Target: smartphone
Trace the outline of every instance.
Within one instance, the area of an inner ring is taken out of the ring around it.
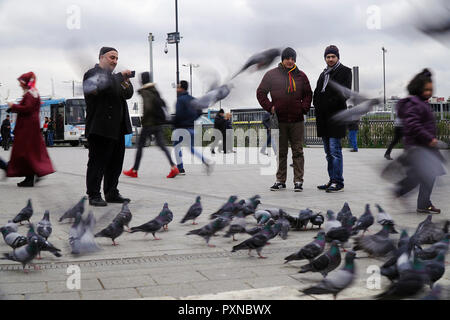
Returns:
[[[129,78],[134,78],[135,76],[135,71],[131,71],[131,76],[130,74]]]

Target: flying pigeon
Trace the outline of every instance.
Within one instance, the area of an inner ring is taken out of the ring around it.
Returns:
[[[203,209],[200,200],[200,196],[197,196],[196,201],[189,209],[186,214],[181,221],[181,223],[184,223],[189,220],[193,220],[192,225],[197,225],[196,221],[195,223],[196,218],[198,218],[202,212]]]
[[[36,237],[32,237],[27,245],[22,246],[18,248],[14,249],[14,251],[10,253],[4,253],[1,259],[8,260],[16,261],[22,263],[23,268],[24,272],[27,272],[24,267],[28,264],[36,257],[39,251],[39,239]]]
[[[215,245],[209,244],[209,241],[212,236],[217,232],[223,229],[230,223],[231,219],[231,212],[226,213],[226,212],[208,224],[199,229],[192,230],[187,233],[186,235],[192,235],[192,234],[201,236],[202,237],[206,240],[207,245],[210,247],[215,247]]]
[[[330,273],[316,285],[299,291],[309,295],[314,294],[314,295],[321,294],[333,294],[335,300],[336,300],[338,293],[347,288],[354,282],[355,276],[355,265],[354,261],[356,256],[356,253],[352,251],[346,253],[345,260],[345,265],[339,270],[335,270]]]
[[[233,79],[241,73],[248,69],[250,67],[254,65],[256,65],[256,69],[259,70],[263,69],[267,67],[273,62],[275,58],[281,55],[281,49],[277,48],[273,48],[255,54],[250,57],[243,66],[231,79]]]
[[[0,228],[0,232],[2,233],[5,243],[9,245],[11,248],[15,249],[22,246],[27,244],[27,239],[25,236],[21,235],[12,229],[4,226]]]
[[[167,231],[168,229],[168,225],[173,219],[173,215],[172,211],[168,208],[168,203],[164,203],[163,208],[159,215],[159,217],[161,217],[163,224],[163,229]]]
[[[338,245],[339,242],[337,240],[333,240],[330,248],[327,252],[316,258],[309,263],[301,267],[299,273],[313,272],[317,272],[321,273],[323,277],[326,277],[328,273],[332,271],[337,268],[340,264],[341,260],[341,254]]]
[[[11,222],[23,224],[20,222],[24,221],[28,221],[28,223],[30,223],[30,219],[33,214],[33,210],[31,202],[31,199],[28,199],[28,201],[26,207],[23,208]]]
[[[52,232],[52,225],[50,221],[49,215],[49,211],[47,209],[44,214],[44,216],[42,220],[37,223],[37,229],[36,227],[37,234],[38,234],[43,237],[47,240],[51,234]]]
[[[94,239],[94,230],[96,221],[93,215],[92,211],[90,211],[85,219],[82,219],[82,213],[78,212],[75,217],[75,220],[72,225],[69,231],[69,243],[71,247],[71,254],[82,254],[90,252],[94,252],[100,250]]]
[[[115,219],[105,228],[96,234],[95,235],[96,239],[98,237],[104,237],[109,238],[113,241],[113,246],[119,245],[115,242],[115,239],[119,237],[122,234],[124,230],[123,220],[119,219]]]
[[[194,99],[191,102],[191,106],[193,107],[197,110],[201,110],[206,109],[212,106],[217,102],[226,98],[229,94],[230,93],[233,86],[230,84],[224,84],[220,86],[209,91],[204,95],[202,97]]]
[[[79,202],[73,207],[68,210],[60,217],[58,221],[61,222],[65,219],[74,219],[76,218],[78,213],[83,214],[84,212],[84,205],[87,198],[86,196],[83,196]]]
[[[315,240],[314,241],[309,243],[300,249],[299,251],[284,258],[286,260],[285,263],[287,263],[294,260],[301,260],[306,259],[310,261],[310,262],[320,254],[324,251],[325,245],[325,233],[324,231],[320,231],[317,235]]]
[[[129,202],[127,201],[125,201],[122,206],[121,210],[114,219],[113,222],[116,221],[121,221],[121,222],[123,226],[127,226],[128,230],[129,231],[130,231],[129,224],[130,223],[132,218],[132,214],[128,206]]]
[[[355,244],[352,251],[362,250],[366,252],[371,256],[386,256],[391,253],[393,253],[396,249],[395,245],[393,240],[388,237],[391,232],[392,225],[384,225],[381,231],[373,235],[369,236],[360,236],[355,238]]]
[[[370,210],[370,205],[366,203],[365,210],[365,211],[357,221],[356,224],[352,230],[352,235],[356,235],[361,230],[363,230],[363,235],[367,230],[374,222],[374,218]]]
[[[324,225],[324,229],[325,233],[326,233],[331,230],[329,229],[341,227],[342,226],[341,222],[337,221],[333,211],[332,210],[328,210],[327,213],[327,220]]]

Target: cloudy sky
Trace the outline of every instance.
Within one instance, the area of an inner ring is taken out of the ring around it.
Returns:
[[[406,96],[405,87],[414,74],[429,66],[435,74],[435,95],[450,97],[449,42],[429,37],[417,30],[416,26],[423,22],[448,20],[450,9],[437,6],[442,0],[348,0],[339,2],[334,0],[286,0],[282,1],[256,0],[178,0],[179,30],[182,36],[180,47],[180,77],[189,81],[189,68],[181,66],[188,63],[200,64],[193,74],[193,95],[203,95],[213,80],[226,81],[252,54],[269,48],[290,46],[297,50],[297,64],[307,75],[314,90],[319,74],[325,66],[323,54],[326,45],[335,44],[340,48],[341,62],[349,67],[360,66],[360,91],[374,97],[382,95],[383,82],[382,71],[382,46],[387,48],[386,61],[387,95]],[[65,81],[81,81],[84,73],[98,61],[98,51],[101,46],[113,46],[119,50],[119,64],[116,70],[131,69],[138,73],[149,69],[149,54],[148,33],[153,32],[155,39],[153,43],[155,81],[168,105],[173,108],[176,96],[172,85],[176,80],[175,45],[168,45],[169,52],[165,55],[164,50],[167,33],[175,31],[175,1],[169,0],[59,0],[0,0],[0,99],[20,97],[21,92],[16,80],[20,74],[32,70],[37,74],[37,86],[42,96],[51,94],[53,81],[56,96],[68,97],[72,96],[72,84]],[[265,71],[244,73],[233,81],[234,88],[230,95],[221,105],[226,108],[258,107],[255,91]],[[140,100],[137,92],[132,100]],[[140,85],[134,80],[135,89]],[[78,82],[76,93],[80,93]]]

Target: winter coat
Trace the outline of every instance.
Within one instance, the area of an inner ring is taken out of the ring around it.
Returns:
[[[224,134],[226,132],[227,120],[225,120],[225,118],[218,113],[216,116],[214,120],[214,128],[219,130],[220,131]]]
[[[5,119],[4,119],[1,126],[1,136],[5,138],[10,136],[11,128],[11,124],[9,120]]]
[[[174,123],[175,128],[194,128],[194,121],[201,116],[201,110],[197,110],[190,104],[194,98],[186,92],[180,92],[178,96],[176,104],[176,113]]]
[[[132,133],[131,124],[126,100],[133,96],[133,85],[128,81],[126,81],[121,73],[113,74],[101,68],[96,63],[95,67],[86,72],[83,79],[83,86],[86,105],[86,120],[85,133],[87,138],[91,134],[97,135],[116,140],[123,137],[126,134]]]
[[[304,121],[304,115],[308,113],[311,105],[312,93],[309,81],[306,75],[297,68],[292,72],[296,87],[296,91],[288,93],[289,79],[288,70],[280,63],[278,67],[268,71],[264,76],[257,90],[257,97],[259,104],[269,113],[274,105],[279,122],[292,123]],[[271,95],[272,101],[267,98],[268,92]]]
[[[164,124],[167,122],[165,112],[162,108],[166,108],[165,101],[161,98],[159,93],[155,87],[154,83],[148,83],[138,90],[138,93],[142,96],[144,105],[144,109],[142,121],[142,127],[152,126],[156,126]]]
[[[19,177],[35,175],[41,177],[52,173],[56,170],[54,170],[45,145],[43,137],[40,130],[40,120],[39,116],[41,101],[38,93],[36,89],[30,89],[24,95],[20,103],[12,105],[11,112],[17,113],[17,117],[14,134],[14,141],[12,149],[10,161],[8,165],[7,172],[7,177]]]
[[[347,100],[340,92],[334,89],[329,82],[324,92],[321,92],[323,87],[325,77],[324,72],[322,72],[317,82],[316,88],[314,92],[313,104],[316,111],[316,119],[317,133],[318,137],[344,138],[346,135],[346,125],[332,122],[331,119],[337,112],[347,109],[346,100]],[[333,81],[351,90],[352,78],[352,73],[351,69],[341,64],[340,66],[330,73],[330,81]]]

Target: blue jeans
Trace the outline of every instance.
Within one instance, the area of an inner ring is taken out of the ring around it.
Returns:
[[[182,159],[182,152],[180,143],[183,141],[183,136],[180,136],[178,141],[174,141],[173,146],[174,144],[175,155],[177,166],[179,170],[184,169]],[[190,146],[191,146],[190,150],[193,155],[200,159],[201,159],[202,163],[206,163],[206,162],[202,154],[195,150],[194,145],[194,129],[192,128],[181,129],[183,130],[187,130],[189,132],[190,136]]]
[[[53,146],[54,144],[53,137],[54,139],[54,131],[48,131],[47,136],[48,146]]]
[[[334,138],[322,137],[328,165],[327,167],[329,176],[331,182],[339,185],[340,186],[344,186],[343,169],[343,159],[341,142],[341,138]]]
[[[357,139],[357,130],[349,130],[349,140],[350,144],[354,150],[358,150]]]

